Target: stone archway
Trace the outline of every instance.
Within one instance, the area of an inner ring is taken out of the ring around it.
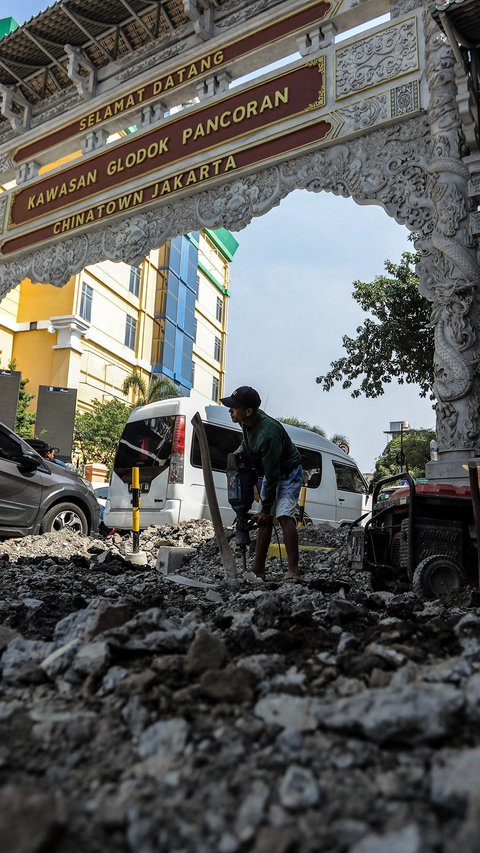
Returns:
[[[6,261],[0,271],[0,283],[25,278],[62,285],[70,275],[106,258],[135,264],[169,237],[205,227],[224,227],[238,232],[255,217],[263,215],[293,190],[326,191],[353,198],[357,203],[380,204],[390,216],[415,233],[415,245],[422,255],[418,268],[421,291],[432,302],[432,322],[435,328],[435,383],[439,463],[430,463],[429,477],[438,480],[466,480],[461,464],[480,457],[480,392],[478,370],[480,362],[478,289],[480,274],[469,193],[469,169],[464,161],[465,147],[456,99],[454,58],[449,45],[425,8],[422,16],[425,54],[425,65],[421,83],[428,94],[428,107],[422,115],[415,106],[416,90],[412,83],[396,86],[398,123],[382,123],[382,113],[393,89],[337,110],[345,139],[324,144],[297,156],[281,157],[273,164],[218,182],[210,189],[196,191],[148,211],[129,214],[101,229],[68,238],[16,260]],[[395,0],[391,5],[394,18],[423,5],[420,0]]]

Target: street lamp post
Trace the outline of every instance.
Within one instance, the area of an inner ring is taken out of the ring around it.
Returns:
[[[390,422],[390,429],[384,433],[392,435],[392,440],[395,436],[400,435],[400,452],[398,461],[400,472],[401,474],[406,463],[403,448],[403,434],[411,429],[410,428],[408,421],[398,421],[394,422]]]

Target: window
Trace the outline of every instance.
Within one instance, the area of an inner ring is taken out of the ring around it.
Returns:
[[[166,317],[174,323],[177,323],[179,288],[179,280],[177,276],[171,273],[170,272],[168,279],[168,286],[165,311]]]
[[[357,493],[365,494],[368,488],[359,471],[354,467],[333,462],[336,476],[337,488],[342,491],[347,491]]]
[[[307,478],[307,487],[310,489],[319,487],[322,479],[322,456],[320,452],[314,451],[298,446],[297,447],[301,456],[301,462],[303,471]]]
[[[131,266],[130,270],[129,291],[138,297],[139,295],[141,275],[141,268]]]
[[[168,371],[173,375],[175,368],[176,331],[175,327],[170,321],[165,321],[162,359],[161,363],[163,368]]]
[[[0,430],[0,458],[11,460],[19,460],[22,456],[22,448],[19,442],[12,436]]]
[[[227,459],[228,455],[238,449],[241,443],[242,435],[240,431],[212,425],[207,423],[204,423],[211,458],[212,468],[215,471],[226,472]],[[200,449],[198,439],[195,433],[192,444],[191,463],[194,467],[202,468]]]
[[[131,316],[127,315],[126,319],[125,332],[125,338],[124,342],[126,346],[135,351],[136,339],[137,320]]]
[[[140,467],[140,478],[141,484],[148,483],[169,467],[175,416],[165,416],[128,423],[125,427],[117,448],[114,465],[115,472],[123,482],[131,482],[131,467]]]
[[[83,282],[81,291],[80,312],[80,317],[86,321],[90,323],[91,321],[91,314],[93,295],[93,290],[90,286]]]
[[[182,237],[178,237],[172,240],[171,239],[168,265],[171,270],[178,275],[180,273],[181,263],[181,259]]]
[[[212,398],[214,402],[218,402],[219,400],[219,380],[217,377],[213,377],[212,382]]]
[[[221,339],[215,336],[214,345],[214,357],[216,361],[220,362],[221,350]]]
[[[195,308],[195,296],[192,291],[186,290],[185,312],[184,319],[184,330],[189,336],[193,338],[194,332],[195,320],[194,316]]]
[[[217,321],[221,323],[223,319],[223,302],[221,298],[217,296],[216,303],[216,317]]]
[[[182,340],[178,342],[178,347],[181,344],[182,349],[181,354],[181,369],[180,371],[181,379],[184,383],[191,384],[192,368],[192,356],[193,344],[192,339],[184,335],[181,335]]]

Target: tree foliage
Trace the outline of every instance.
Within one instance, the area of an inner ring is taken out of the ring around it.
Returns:
[[[402,438],[399,434],[389,441],[381,455],[376,462],[374,476],[374,481],[398,473],[401,469],[406,467],[411,475],[416,478],[425,476],[425,465],[430,459],[430,441],[435,438],[435,433],[432,429],[420,428],[403,433]],[[405,466],[400,466],[401,448],[402,444],[405,461]]]
[[[102,462],[111,470],[116,449],[125,424],[131,411],[131,407],[117,399],[111,399],[104,402],[95,399],[92,404],[92,411],[76,414],[74,438],[76,448],[82,457],[84,463],[91,461]]]
[[[341,444],[345,444],[350,445],[350,442],[348,438],[343,434],[335,433],[330,437],[330,441],[338,446]]]
[[[20,384],[18,401],[16,413],[15,426],[15,432],[23,439],[32,438],[36,419],[36,413],[28,411],[30,402],[36,397],[25,390],[29,380],[22,376],[20,380]],[[16,362],[13,358],[8,364],[8,370],[12,371],[16,371]]]
[[[284,417],[277,419],[282,423],[288,424],[296,427],[312,431],[326,438],[325,430],[318,426],[311,425],[304,421],[302,421],[295,417]]]
[[[318,434],[323,437],[326,437],[326,433],[324,429],[318,426],[312,425],[307,422],[299,420],[298,418],[291,416],[293,417],[281,418],[277,418],[281,423],[285,423],[293,426],[311,431]],[[336,433],[328,440],[338,445],[344,443],[349,444],[349,440],[345,435]]]
[[[158,376],[152,375],[147,383],[140,375],[137,371],[133,371],[125,380],[122,387],[122,391],[126,396],[132,388],[135,392],[135,406],[139,406],[165,399],[181,396],[181,393],[177,385],[169,378],[163,375]]]
[[[395,379],[400,383],[418,383],[423,397],[431,393],[433,382],[433,359],[434,349],[433,330],[430,326],[430,303],[419,293],[418,278],[414,271],[414,266],[420,255],[404,251],[399,265],[385,260],[385,269],[388,274],[377,276],[373,282],[354,281],[353,297],[363,310],[371,314],[356,330],[357,336],[353,338],[346,335],[341,340],[347,354],[332,362],[327,373],[317,377],[316,381],[325,391],[329,391],[336,382],[341,382],[344,389],[351,389],[352,398],[364,394],[368,397],[377,397],[383,394],[385,385]]]

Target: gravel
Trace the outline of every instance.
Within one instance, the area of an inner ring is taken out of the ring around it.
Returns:
[[[345,531],[323,525],[300,530],[302,584],[284,583],[281,561],[271,559],[266,583],[247,574],[227,584],[209,521],[144,530],[140,544],[149,564],[140,568],[129,561],[130,539],[116,534],[104,540],[84,538],[68,532],[0,542],[0,839],[8,853],[248,853],[452,853],[478,850],[480,734],[480,595],[477,589],[463,590],[446,601],[420,602],[411,591],[372,591],[369,574],[351,571],[346,564]],[[178,576],[169,577],[156,570],[156,550],[167,544],[194,549]]]

